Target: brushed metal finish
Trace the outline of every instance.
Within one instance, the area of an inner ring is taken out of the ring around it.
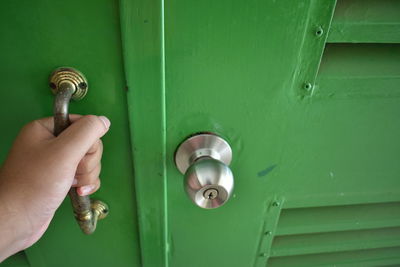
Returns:
[[[210,158],[204,158],[197,161],[186,171],[184,186],[186,192],[192,201],[201,208],[211,209],[219,207],[226,203],[232,193],[234,184],[233,175],[229,167],[220,161]]]
[[[225,140],[218,136],[214,134],[210,134],[201,134],[195,135],[187,139],[181,144],[176,152],[175,157],[175,161],[176,165],[181,173],[184,174],[191,164],[196,160],[201,157],[210,157],[220,161],[227,165],[229,165],[232,159],[232,150],[229,144]]]
[[[217,208],[223,205],[230,197],[232,193],[234,185],[234,178],[232,172],[228,166],[232,159],[232,149],[226,141],[217,135],[211,134],[200,134],[191,137],[184,141],[179,147],[175,155],[175,162],[178,168],[184,175],[184,189],[191,200],[198,206],[202,208],[209,209]]]

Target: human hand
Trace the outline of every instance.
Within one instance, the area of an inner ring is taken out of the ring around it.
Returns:
[[[57,137],[53,136],[53,118],[47,118],[34,121],[24,127],[15,141],[6,161],[0,171],[0,262],[9,256],[32,245],[43,235],[55,213],[67,194],[71,186],[75,186],[79,195],[87,195],[95,192],[100,186],[99,176],[101,167],[102,143],[100,139],[109,129],[110,123],[106,117],[90,115],[86,116],[71,115],[72,124]]]

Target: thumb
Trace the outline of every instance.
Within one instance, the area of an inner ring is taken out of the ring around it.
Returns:
[[[87,152],[96,141],[106,134],[109,129],[111,123],[110,123],[109,119],[104,116],[87,115],[80,118],[73,123],[59,135],[56,139],[56,143],[62,147],[61,151],[64,155],[76,158],[76,160],[80,160],[84,157]]]

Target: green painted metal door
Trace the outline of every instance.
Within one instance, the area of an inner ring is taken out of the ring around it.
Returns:
[[[71,105],[71,112],[103,114],[112,119],[112,129],[104,139],[105,146],[102,190],[96,195],[110,203],[110,217],[103,221],[93,236],[83,236],[73,220],[68,200],[61,208],[47,233],[39,243],[0,266],[58,266],[258,266],[379,266],[400,264],[400,141],[400,104],[400,0],[355,0],[227,1],[138,0],[67,2],[42,0],[34,2],[3,2],[1,32],[2,83],[0,94],[8,102],[0,108],[4,128],[1,143],[5,151],[22,125],[29,120],[51,114],[52,97],[46,83],[48,72],[61,65],[75,66],[87,75],[91,88],[87,97],[81,102]],[[201,209],[190,202],[183,189],[183,176],[174,165],[174,153],[179,144],[190,135],[199,132],[214,132],[225,138],[233,148],[232,170],[235,178],[234,194],[225,206],[212,210]]]
[[[132,159],[128,127],[126,92],[123,67],[118,3],[114,1],[41,1],[2,1],[0,11],[1,52],[0,57],[1,79],[0,94],[2,101],[0,105],[1,127],[1,161],[5,158],[7,152],[20,128],[26,123],[37,118],[51,116],[54,97],[49,91],[48,77],[53,69],[62,66],[73,66],[85,74],[89,82],[89,91],[84,100],[70,104],[70,113],[87,114],[105,114],[113,123],[113,128],[103,139],[105,152],[102,162],[102,187],[95,197],[107,201],[111,210],[110,217],[100,223],[95,234],[91,236],[83,235],[74,219],[69,198],[60,208],[45,235],[36,245],[5,262],[2,266],[140,266],[137,220]]]

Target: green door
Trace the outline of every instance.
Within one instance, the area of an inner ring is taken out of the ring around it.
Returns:
[[[3,122],[1,160],[19,129],[28,120],[51,115],[52,97],[47,84],[47,76],[56,66],[72,66],[82,71],[89,79],[90,88],[85,100],[70,105],[71,113],[107,115],[112,121],[111,131],[104,137],[105,150],[103,159],[102,188],[95,196],[110,204],[110,216],[100,223],[93,236],[83,236],[75,223],[68,199],[60,209],[45,236],[33,247],[9,259],[0,266],[171,266],[176,267],[225,266],[229,267],[262,266],[383,266],[400,264],[400,102],[400,0],[331,0],[165,1],[47,1],[4,1],[1,11],[1,78],[0,93],[4,102],[0,106]],[[184,191],[183,176],[175,166],[174,155],[178,145],[188,137],[199,132],[212,132],[224,138],[233,149],[232,169],[235,185],[233,194],[224,206],[214,209],[203,209],[192,203]]]
[[[0,95],[2,99],[0,106],[0,115],[3,122],[1,137],[1,162],[4,158],[20,128],[28,122],[37,118],[51,116],[54,97],[49,89],[48,77],[55,68],[62,66],[72,66],[83,72],[89,81],[89,92],[83,100],[70,104],[70,112],[81,114],[105,114],[113,123],[113,128],[103,139],[105,152],[102,161],[102,188],[94,196],[107,202],[111,210],[108,218],[99,223],[96,233],[90,236],[82,234],[74,218],[69,198],[60,208],[45,235],[37,244],[0,265],[7,266],[140,266],[140,256],[132,157],[128,126],[126,92],[122,54],[118,3],[114,1],[3,1],[0,10],[1,18],[0,29],[1,37],[0,68],[1,81]]]

